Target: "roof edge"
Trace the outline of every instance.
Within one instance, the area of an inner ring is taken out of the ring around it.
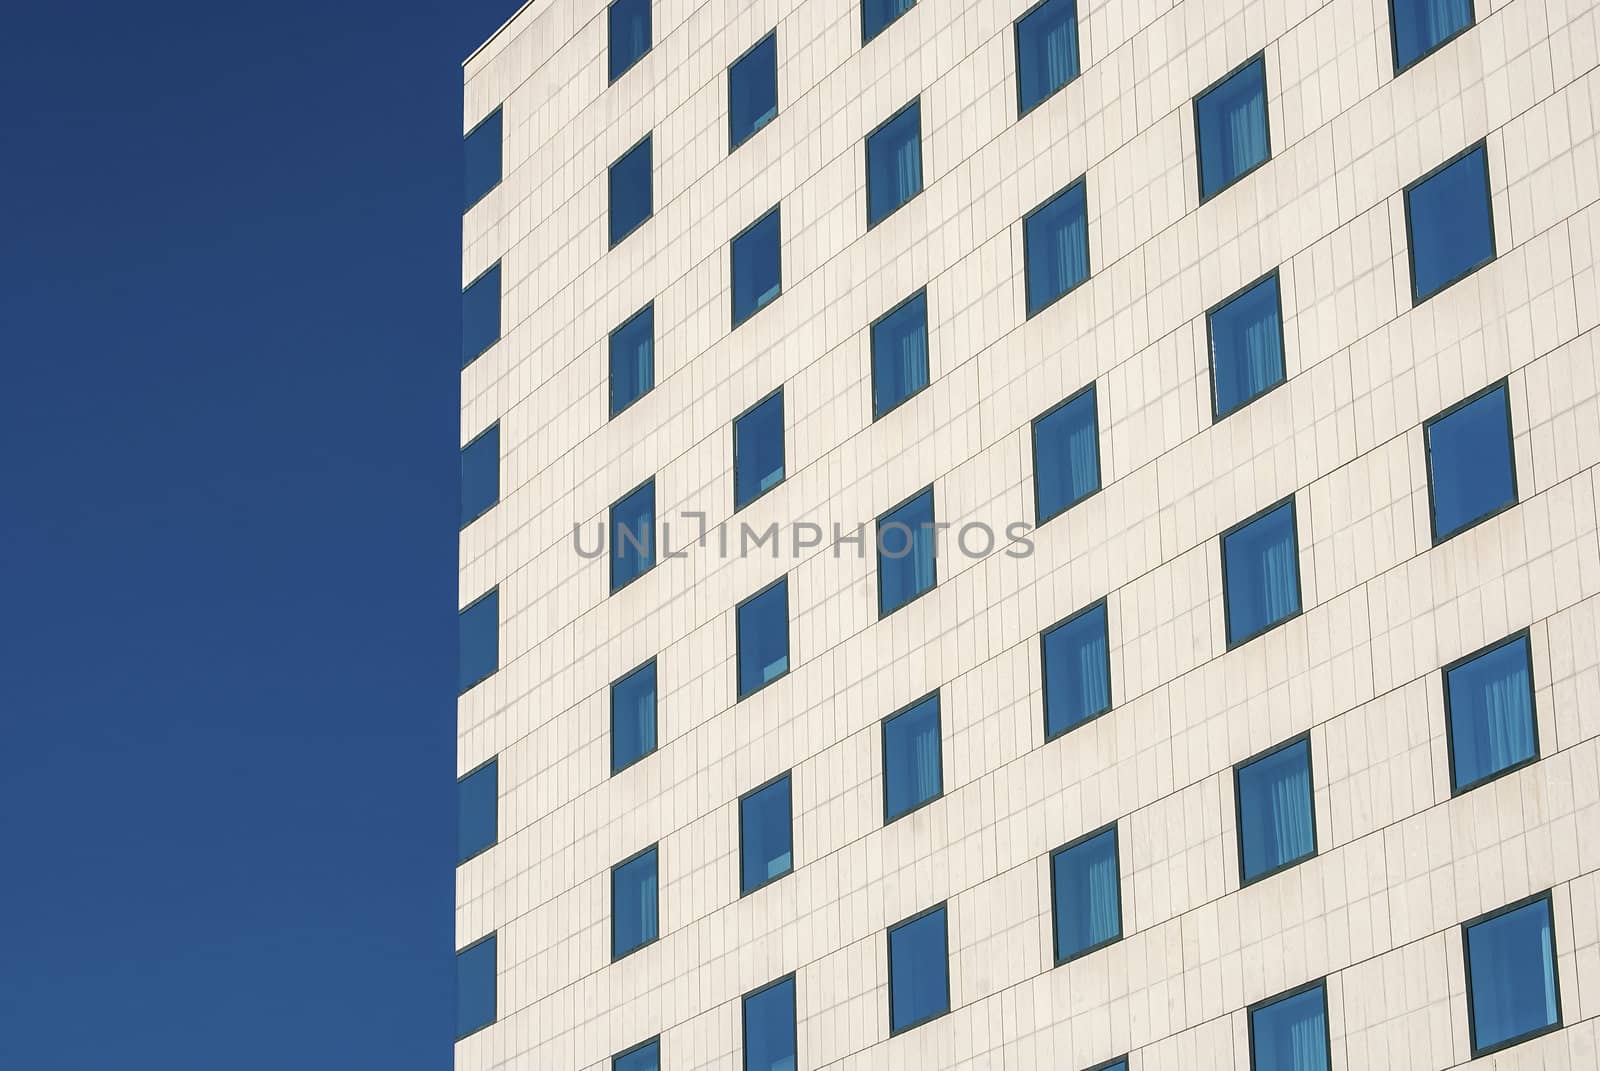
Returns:
[[[462,61],[463,69],[469,64],[494,42],[509,26],[520,18],[538,0],[526,0],[520,7]]]

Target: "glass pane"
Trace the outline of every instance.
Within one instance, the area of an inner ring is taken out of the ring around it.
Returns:
[[[756,45],[729,69],[730,146],[736,147],[762,128],[776,116],[778,109],[777,84],[777,45],[775,31]]]
[[[1301,605],[1293,502],[1287,502],[1228,535],[1223,539],[1223,550],[1228,640],[1230,645],[1242,642],[1297,613]]]
[[[746,893],[792,869],[792,822],[790,777],[786,776],[772,784],[743,798],[740,803],[741,855],[741,891]]]
[[[1427,429],[1430,486],[1433,506],[1433,537],[1437,543],[1516,501],[1508,393],[1503,385],[1431,422]]]
[[[1044,667],[1044,697],[1047,735],[1053,737],[1109,709],[1111,705],[1109,677],[1107,610],[1102,602],[1045,631],[1042,638]]]
[[[883,732],[885,794],[885,823],[889,822],[942,794],[942,768],[939,696],[935,694],[885,721]]]
[[[496,936],[491,936],[457,953],[457,1038],[464,1037],[496,1021],[497,1012],[496,987]]]
[[[1059,298],[1089,276],[1089,253],[1086,211],[1086,188],[1084,182],[1079,181],[1036,210],[1025,220],[1024,231],[1028,315],[1032,316]]]
[[[885,616],[936,585],[936,537],[933,496],[931,488],[878,520],[877,529],[880,616]]]
[[[1253,1048],[1253,1066],[1256,1071],[1327,1071],[1329,1063],[1325,992],[1320,985],[1255,1009],[1251,1014],[1251,1032]]]
[[[781,390],[738,418],[735,424],[735,508],[741,508],[784,480],[784,445],[783,400]]]
[[[611,165],[608,175],[609,192],[610,242],[614,246],[652,215],[653,207],[652,180],[652,139],[648,136]]]
[[[656,939],[658,922],[657,899],[657,849],[652,849],[614,868],[612,873],[613,909],[613,960]]]
[[[789,978],[746,996],[743,1001],[744,1051],[744,1071],[795,1071],[797,1057],[795,984],[793,978]]]
[[[652,479],[614,505],[611,510],[611,591],[616,591],[651,568],[655,562],[653,532],[655,521],[654,483]]]
[[[1448,671],[1446,681],[1455,787],[1461,790],[1536,756],[1530,649],[1525,635],[1506,643]]]
[[[1052,859],[1056,961],[1061,962],[1119,938],[1122,933],[1116,831],[1112,827],[1086,841],[1057,852]]]
[[[494,424],[461,450],[461,523],[463,527],[493,507],[499,500],[500,452],[498,424]]]
[[[657,718],[656,664],[653,660],[611,685],[611,704],[612,769],[615,773],[655,750]]]
[[[608,67],[610,80],[614,81],[651,48],[651,23],[650,0],[613,0],[608,9]]]
[[[1407,68],[1453,35],[1472,24],[1473,18],[1471,0],[1392,0],[1391,7],[1393,16],[1397,69]]]
[[[1482,145],[1406,191],[1414,301],[1421,301],[1494,259],[1493,222],[1485,150]]]
[[[863,22],[863,42],[869,41],[902,14],[916,4],[914,0],[862,0]]]
[[[458,621],[459,631],[459,692],[463,693],[498,670],[498,592],[496,588],[460,612]]]
[[[652,1041],[614,1058],[612,1071],[660,1071],[660,1041]]]
[[[498,108],[464,137],[464,211],[470,208],[501,181],[503,162],[502,110]]]
[[[1046,0],[1016,24],[1016,34],[1020,111],[1025,114],[1079,74],[1079,54],[1076,0]]]
[[[789,664],[788,610],[787,587],[785,579],[748,600],[737,609],[738,659],[739,694],[741,699],[788,671]]]
[[[901,924],[889,931],[891,1010],[891,1033],[905,1030],[949,1010],[947,929],[945,908],[941,908]]]
[[[1282,346],[1281,306],[1278,276],[1274,273],[1211,313],[1209,319],[1214,389],[1214,412],[1218,418],[1230,413],[1284,380],[1285,370]]]
[[[1560,1016],[1556,985],[1549,899],[1542,899],[1468,927],[1466,933],[1474,1051],[1481,1051],[1542,1030],[1558,1023]]]
[[[776,208],[733,240],[731,245],[733,320],[735,327],[777,297],[781,291],[780,248],[780,212]]]
[[[868,171],[868,225],[875,225],[922,190],[923,184],[920,132],[920,103],[914,102],[868,136],[866,144]]]
[[[1315,854],[1315,838],[1309,743],[1303,739],[1239,769],[1237,779],[1239,831],[1243,878],[1246,882]]]
[[[458,864],[497,843],[498,776],[496,759],[491,761],[458,781]]]
[[[501,265],[497,263],[462,291],[463,332],[462,368],[466,366],[501,337]]]
[[[1036,474],[1036,506],[1038,519],[1042,524],[1100,488],[1100,472],[1095,390],[1091,387],[1036,420],[1032,428]]]
[[[612,332],[609,339],[610,375],[610,414],[615,416],[654,386],[654,368],[653,351],[654,323],[652,302]]]
[[[870,335],[873,367],[874,417],[879,418],[928,384],[928,337],[926,295],[920,292],[873,324]]]
[[[1258,58],[1197,99],[1196,114],[1202,193],[1202,199],[1211,197],[1270,157],[1264,59]]]

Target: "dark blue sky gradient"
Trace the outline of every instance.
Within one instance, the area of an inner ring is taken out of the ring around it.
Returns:
[[[460,60],[517,8],[516,0],[343,1],[250,5],[158,2],[10,4],[0,35],[0,527],[0,1067],[23,1069],[446,1069],[453,1023],[454,689],[459,340]]]

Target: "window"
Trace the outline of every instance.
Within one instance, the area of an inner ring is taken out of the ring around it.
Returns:
[[[877,420],[923,389],[929,383],[927,308],[925,289],[910,297],[875,322],[870,330],[873,388],[873,417]]]
[[[1016,22],[1014,30],[1018,73],[1019,115],[1025,115],[1080,74],[1077,7],[1076,0],[1042,0]]]
[[[1463,926],[1472,1054],[1476,1058],[1562,1026],[1550,894],[1544,893],[1501,909]]]
[[[1414,64],[1472,26],[1475,20],[1472,0],[1390,0],[1395,68],[1397,74]]]
[[[660,1071],[660,1045],[659,1038],[654,1038],[613,1056],[611,1071]]]
[[[1206,317],[1210,352],[1214,420],[1219,420],[1286,380],[1280,286],[1275,271],[1212,309]]]
[[[738,147],[775,118],[778,112],[777,57],[776,31],[774,30],[753,46],[730,66],[728,75],[729,95],[730,152]]]
[[[502,180],[503,152],[502,108],[497,108],[464,136],[464,212],[472,207]]]
[[[1414,304],[1419,304],[1494,260],[1496,251],[1486,149],[1482,141],[1409,186],[1404,193]]]
[[[498,627],[498,588],[490,591],[460,611],[458,620],[459,640],[459,693],[463,694],[475,685],[494,673],[499,668]]]
[[[1246,885],[1314,856],[1317,850],[1312,788],[1310,742],[1304,735],[1235,767],[1237,817],[1242,885]]]
[[[747,697],[788,672],[789,666],[788,607],[786,577],[781,579],[740,604],[736,610],[738,699]]]
[[[656,663],[654,658],[611,684],[611,752],[612,772],[617,773],[656,750],[657,726],[657,677]]]
[[[1087,1070],[1089,1071],[1129,1071],[1128,1059],[1124,1057],[1101,1064]]]
[[[780,241],[781,233],[779,208],[775,207],[764,216],[734,238],[731,243],[733,326],[737,327],[779,296],[782,287],[781,278]]]
[[[1458,794],[1537,759],[1538,751],[1529,638],[1525,631],[1445,667],[1445,704],[1453,788]]]
[[[652,568],[655,563],[653,532],[655,525],[655,491],[653,477],[615,503],[610,509],[611,565],[611,592],[616,592]]]
[[[920,136],[920,101],[915,99],[866,137],[868,228],[875,226],[919,193],[923,187],[922,154]]]
[[[1031,317],[1052,304],[1089,277],[1089,250],[1087,226],[1085,179],[1080,179],[1032,211],[1024,220],[1024,251],[1027,300],[1027,315]]]
[[[937,582],[933,490],[930,486],[877,519],[876,529],[880,618],[888,615],[934,587]]]
[[[498,797],[497,759],[491,759],[458,780],[458,866],[497,843],[498,829],[497,811]]]
[[[1230,649],[1249,640],[1301,612],[1301,599],[1297,549],[1297,527],[1292,497],[1225,532],[1221,539],[1227,642]]]
[[[495,1022],[497,1018],[496,969],[496,934],[492,933],[457,952],[457,1015],[456,1040],[460,1040]]]
[[[501,338],[501,265],[497,262],[464,289],[462,295],[463,336],[462,366],[463,369]]]
[[[888,824],[940,797],[943,793],[939,694],[935,692],[885,719],[882,724],[884,787],[884,823]]]
[[[1101,484],[1097,421],[1097,397],[1094,385],[1090,384],[1033,421],[1032,430],[1037,524],[1042,525],[1099,489]]]
[[[942,904],[891,927],[888,932],[890,1009],[891,1034],[897,1034],[945,1014],[950,1008],[946,906]]]
[[[735,509],[741,509],[783,481],[785,476],[783,395],[781,388],[737,418],[734,423],[734,461]]]
[[[744,996],[742,1003],[744,1071],[795,1071],[797,1064],[796,1002],[794,976],[790,975]]]
[[[612,957],[615,961],[656,940],[658,935],[658,849],[652,846],[614,867],[612,871]]]
[[[1327,1071],[1330,1065],[1325,983],[1318,981],[1255,1005],[1248,1010],[1248,1026],[1252,1071]]]
[[[1201,202],[1214,196],[1266,162],[1271,156],[1264,55],[1260,53],[1194,99]]]
[[[609,394],[610,416],[615,417],[654,386],[654,359],[653,354],[654,322],[652,301],[610,333],[609,340]]]
[[[1112,825],[1069,844],[1052,853],[1050,861],[1055,951],[1055,962],[1059,965],[1117,941],[1122,937],[1118,845],[1116,827]]]
[[[863,44],[870,41],[889,25],[914,6],[916,0],[862,0],[863,34]]]
[[[1518,500],[1508,386],[1503,380],[1430,420],[1424,427],[1433,541],[1436,545],[1515,505]]]
[[[608,58],[609,80],[613,83],[651,49],[652,37],[650,0],[612,0],[608,7]]]
[[[610,166],[608,170],[610,243],[613,248],[647,220],[653,213],[652,168],[652,138],[648,135]]]
[[[739,819],[741,866],[741,895],[747,894],[792,871],[792,821],[791,778],[788,773],[740,798]]]
[[[1043,668],[1046,740],[1051,739],[1108,711],[1111,707],[1108,631],[1106,606],[1103,600],[1076,613],[1045,631],[1041,637]]]
[[[496,422],[461,449],[461,514],[460,523],[463,528],[498,503],[500,492],[500,461],[499,428]]]

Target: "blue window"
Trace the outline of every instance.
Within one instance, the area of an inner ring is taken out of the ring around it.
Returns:
[[[923,187],[920,112],[920,101],[914,100],[869,134],[866,139],[868,216],[869,228],[880,222],[919,193]]]
[[[1286,380],[1279,275],[1275,272],[1218,305],[1208,313],[1207,324],[1210,349],[1214,420],[1219,420]]]
[[[502,177],[503,151],[502,109],[497,108],[464,136],[464,213],[501,182]]]
[[[1252,1071],[1328,1071],[1330,1064],[1325,985],[1319,981],[1270,999],[1252,1007],[1247,1014]]]
[[[736,655],[739,699],[747,697],[788,672],[789,667],[788,602],[786,577],[779,580],[741,603],[736,610]]]
[[[916,0],[861,0],[863,24],[863,45],[871,40],[890,24],[915,5]]]
[[[1221,539],[1227,639],[1229,648],[1245,642],[1301,612],[1301,598],[1294,503],[1292,497],[1225,532]]]
[[[781,388],[737,418],[734,423],[734,453],[735,509],[740,509],[782,482],[785,476],[784,427],[783,394]]]
[[[937,582],[933,490],[930,486],[877,519],[876,534],[880,617],[886,616],[934,587]]]
[[[1027,300],[1027,315],[1031,317],[1051,305],[1089,277],[1089,249],[1086,207],[1086,182],[1080,179],[1032,211],[1024,220],[1024,251]]]
[[[936,692],[884,719],[882,724],[884,787],[884,823],[889,823],[940,797],[943,793],[939,696]]]
[[[1089,1069],[1089,1071],[1129,1071],[1128,1060],[1124,1057],[1101,1064]]]
[[[794,1071],[797,1066],[797,1040],[795,983],[792,975],[745,995],[742,1001],[744,1071]]]
[[[609,390],[610,416],[615,417],[654,386],[654,324],[653,301],[631,317],[609,335],[609,361],[610,365]]]
[[[1503,380],[1428,421],[1425,432],[1433,540],[1436,545],[1516,504],[1517,496],[1509,392]]]
[[[1473,25],[1474,13],[1472,0],[1390,0],[1396,74],[1409,67]]]
[[[655,524],[655,500],[654,477],[614,503],[610,511],[611,571],[611,592],[616,592],[653,567],[655,560],[654,530]]]
[[[779,296],[782,290],[780,245],[781,232],[779,207],[774,208],[734,238],[730,244],[732,283],[733,326],[736,327]]]
[[[739,805],[741,872],[741,895],[746,894],[792,871],[792,816],[791,777],[788,773],[740,798]]]
[[[1108,630],[1106,607],[1103,600],[1078,612],[1048,629],[1041,636],[1043,666],[1046,739],[1051,739],[1108,711],[1111,706]]]
[[[495,1022],[497,1018],[496,969],[496,934],[491,934],[457,952],[457,1016],[456,1039],[460,1040]]]
[[[876,321],[870,331],[873,386],[873,419],[880,418],[926,387],[929,381],[927,307],[925,291],[919,291]]]
[[[461,449],[461,516],[460,523],[463,528],[498,503],[500,492],[500,457],[499,428],[496,422]]]
[[[1014,30],[1018,72],[1019,115],[1026,114],[1076,77],[1080,71],[1077,6],[1075,0],[1042,0],[1016,22]]]
[[[774,30],[753,46],[729,67],[730,152],[752,136],[777,116],[778,108],[776,31]]]
[[[1546,892],[1468,923],[1463,928],[1472,1052],[1475,1058],[1559,1028],[1562,1022],[1557,975],[1550,894]]]
[[[491,590],[461,611],[458,618],[459,638],[459,693],[463,694],[499,669],[498,629],[499,625],[498,588]]]
[[[611,750],[612,772],[616,773],[656,750],[657,728],[657,698],[656,663],[653,659],[613,683],[611,687]]]
[[[1406,188],[1404,198],[1410,255],[1413,303],[1419,304],[1494,260],[1496,253],[1486,147],[1481,142]]]
[[[497,759],[491,759],[458,780],[458,865],[473,857],[497,843],[498,831],[498,788]]]
[[[1100,458],[1098,450],[1097,399],[1095,385],[1091,384],[1032,421],[1032,432],[1037,524],[1042,525],[1101,488]]]
[[[616,960],[656,940],[658,935],[658,849],[652,846],[614,867],[612,871],[612,959]]]
[[[501,264],[497,262],[464,289],[462,295],[463,336],[462,367],[464,368],[501,338]]]
[[[1312,787],[1310,741],[1303,735],[1260,756],[1245,761],[1235,768],[1237,818],[1242,885],[1248,884],[1317,854]]]
[[[1195,112],[1201,200],[1206,201],[1267,161],[1271,156],[1264,55],[1258,54],[1198,96],[1195,101]]]
[[[942,904],[891,927],[888,932],[890,1009],[891,1034],[897,1034],[945,1014],[950,1009],[946,907]]]
[[[613,248],[648,219],[653,214],[652,138],[647,135],[609,167],[608,174],[610,243]]]
[[[660,1071],[660,1038],[654,1038],[613,1056],[611,1071]]]
[[[1117,828],[1113,825],[1056,850],[1050,858],[1055,950],[1055,963],[1061,964],[1119,940],[1122,936]]]
[[[1445,702],[1453,789],[1460,793],[1535,760],[1538,754],[1530,644],[1524,632],[1453,663],[1444,670]]]
[[[652,42],[652,33],[650,0],[612,0],[608,7],[608,59],[609,81],[614,82],[650,50]]]

